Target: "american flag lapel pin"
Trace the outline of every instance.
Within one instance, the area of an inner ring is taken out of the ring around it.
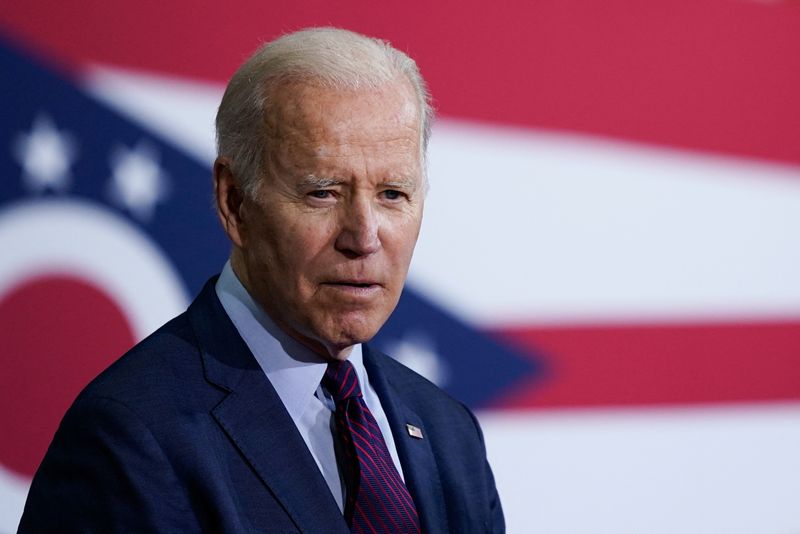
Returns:
[[[423,435],[421,429],[415,426],[410,424],[406,424],[407,431],[410,436],[417,439],[422,439]]]

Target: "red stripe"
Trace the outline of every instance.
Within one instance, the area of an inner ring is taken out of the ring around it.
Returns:
[[[366,502],[370,509],[372,510],[374,518],[381,522],[383,532],[398,532],[399,528],[392,515],[387,508],[383,498],[379,496],[372,485],[366,487],[363,484],[358,491],[365,492],[369,491],[373,496],[372,498],[359,498],[357,502]],[[375,507],[375,502],[379,503],[386,516],[392,524],[394,528],[391,530],[386,528],[386,524],[384,519]],[[368,514],[362,514],[362,518],[372,526],[368,519]]]
[[[711,324],[549,328],[524,327],[507,329],[496,332],[501,338],[542,355],[544,374],[523,384],[497,403],[512,408],[672,404],[800,400],[800,321],[767,323]]]
[[[360,465],[362,468],[367,469],[371,477],[376,478],[375,471],[377,469],[380,473],[380,468],[375,462],[373,456],[368,453],[365,449],[354,442],[357,449],[363,452],[359,456],[361,460]],[[370,461],[369,462],[375,469],[371,468],[364,462],[364,458]],[[392,498],[387,491],[384,491],[384,493],[387,498]],[[367,480],[366,477],[362,476],[361,479],[363,481]],[[390,486],[389,490],[393,492],[396,491]],[[380,487],[385,490],[387,488]],[[397,498],[397,494],[393,497]]]
[[[393,515],[400,513],[405,514],[406,520],[411,520],[411,515],[407,508],[409,504],[403,493],[407,492],[393,463],[389,469],[387,462],[388,451],[373,416],[360,398],[348,399],[351,392],[359,386],[352,366],[348,361],[334,369],[330,368],[331,380],[339,384],[338,398],[350,400],[348,404],[340,404],[337,410],[337,417],[340,428],[345,428],[349,431],[343,433],[346,443],[349,440],[361,454],[357,454],[361,472],[358,492],[362,494],[370,509],[381,522],[382,530],[388,530],[381,514],[375,507],[372,501],[378,502],[384,514],[392,525],[392,531],[401,531]],[[363,509],[359,507],[363,520],[367,519],[363,513]],[[370,425],[376,429],[376,434],[369,430]],[[342,395],[342,390],[349,387],[346,394]],[[358,442],[359,440],[370,450],[368,451]],[[352,411],[349,417],[345,414],[348,410]],[[367,424],[360,424],[361,419]],[[366,462],[372,463],[371,468]]]
[[[372,435],[361,425],[351,419],[350,422],[350,431],[354,438],[356,437],[360,439],[370,450],[369,454],[374,456],[376,453],[373,447]],[[366,436],[361,433],[357,431],[355,427],[362,429],[367,432]]]
[[[375,462],[374,458],[376,454],[373,448],[373,444],[358,433],[353,431],[352,426],[350,428],[351,433],[354,437],[353,442],[354,446],[359,450],[360,450],[362,454],[355,453],[361,458],[365,458],[377,469],[379,468]],[[370,450],[365,449],[363,445],[359,445],[359,442],[355,438],[359,438],[362,442],[366,442],[366,444]],[[370,469],[370,472],[374,474],[374,470]],[[363,460],[360,464],[364,465]]]
[[[352,364],[346,363],[350,364],[345,367],[346,372],[344,378],[340,382],[340,387],[339,391],[340,395],[340,399],[348,398],[357,385],[357,380],[352,380],[349,384],[349,388],[345,394],[341,395],[342,390],[347,384],[353,370]]]
[[[353,443],[361,450],[365,452],[366,456],[374,463],[373,458],[377,456],[377,452],[375,450],[375,446],[370,438],[364,436],[354,429],[354,423],[351,421],[350,431],[354,439]],[[356,438],[363,444],[359,448]]]
[[[395,531],[399,531],[391,512],[387,509],[387,504],[396,512],[403,513],[409,522],[416,523],[418,515],[407,491],[404,485],[394,469],[390,471],[383,470],[370,458],[371,462],[379,473],[383,473],[384,477],[378,477],[375,471],[365,464],[363,460],[359,464],[368,473],[360,475],[363,483],[359,487],[359,492],[368,490],[381,505],[395,527]],[[381,484],[377,483],[380,479],[387,484]],[[402,506],[397,506],[398,502]],[[374,511],[374,507],[370,507]]]
[[[359,502],[367,501],[373,511],[376,510],[370,501],[375,500],[379,501],[382,507],[387,513],[387,515],[391,516],[385,506],[384,501],[393,499],[389,492],[395,492],[391,486],[387,489],[384,485],[378,485],[383,497],[380,496],[373,483],[377,478],[374,470],[365,464],[363,456],[359,454],[361,468],[365,469],[369,473],[369,477],[363,474],[361,476],[361,482],[365,482],[359,486],[359,492],[369,489],[374,498],[372,499],[358,499]],[[377,468],[371,456],[365,452],[364,455],[370,460],[377,470]],[[394,520],[390,518],[394,525]],[[357,447],[363,451],[357,444]],[[395,499],[398,497],[395,494]],[[397,528],[396,523],[394,528]]]
[[[402,505],[405,512],[408,517],[418,517],[417,511],[410,494],[407,488],[391,458],[388,454],[388,449],[387,454],[381,455],[379,459],[381,463],[381,469],[390,479],[394,486],[394,490],[395,496]]]
[[[410,495],[392,460],[389,456],[387,450],[385,454],[379,455],[377,458],[379,462],[379,470],[391,484],[390,488],[395,497],[395,501],[403,505],[403,510],[409,518],[417,516],[416,510]]]
[[[393,528],[390,530],[398,532],[402,530],[395,520],[395,514],[403,514],[404,520],[414,525],[418,524],[417,513],[410,496],[391,459],[377,424],[362,399],[352,399],[349,404],[340,404],[337,408],[337,420],[340,431],[353,445],[358,458],[360,483],[357,490],[359,494],[356,502],[361,503],[366,500],[368,506],[383,527],[387,526],[372,501],[377,501]],[[358,506],[354,519],[356,525],[361,518],[368,522],[366,512],[362,506]],[[348,374],[353,367],[345,366]],[[376,429],[374,433],[369,429],[370,425]],[[375,527],[370,523],[370,529]]]
[[[360,501],[356,501],[355,507],[356,511],[361,513],[356,514],[357,518],[367,523],[367,525],[371,532],[377,532],[374,527],[368,519],[361,506],[360,505]]]
[[[378,441],[385,446],[385,440],[383,439],[383,435],[372,414],[366,407],[365,403],[357,408],[360,412],[351,417],[350,421],[366,432],[370,439]],[[368,426],[361,424],[360,420],[363,420]]]
[[[633,0],[530,2],[520,0],[503,3],[502,10],[489,3],[466,0],[457,5],[409,0],[392,6],[381,3],[330,3],[317,0],[294,4],[244,0],[231,0],[224,9],[200,9],[190,0],[174,0],[166,9],[162,3],[113,0],[101,2],[32,0],[6,3],[0,14],[0,27],[75,65],[97,62],[223,81],[258,43],[286,31],[312,25],[338,25],[385,37],[418,59],[442,114],[481,120],[585,132],[679,146],[800,162],[797,126],[800,122],[800,69],[796,68],[800,41],[800,11],[795,1],[674,0],[669,2],[637,2]]]

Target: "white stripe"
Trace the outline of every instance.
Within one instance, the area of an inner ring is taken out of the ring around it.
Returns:
[[[736,534],[800,532],[798,501],[800,487],[800,404],[767,405],[733,408],[653,410],[521,412],[515,414],[492,412],[479,414],[510,532],[648,534],[695,534],[717,533]]]
[[[16,532],[21,518],[30,484],[30,480],[21,477],[6,469],[0,463],[0,532],[5,533]]]
[[[99,66],[88,68],[85,74],[86,89],[99,100],[159,136],[173,142],[202,161],[212,163],[215,153],[214,118],[224,90],[222,85],[183,80]]]
[[[410,283],[449,309],[478,324],[660,321],[702,319],[769,319],[800,316],[800,208],[800,167],[772,164],[558,134],[478,125],[443,119],[437,123],[431,147],[430,172],[432,185],[420,240],[410,274]],[[96,96],[207,161],[213,159],[212,119],[223,88],[105,69],[96,69],[86,82]]]
[[[477,323],[556,322],[800,315],[800,233],[794,230],[800,227],[800,168],[774,165],[572,137],[484,128],[447,122],[438,126],[433,139],[430,170],[432,186],[421,240],[416,255],[411,280],[418,287]]]

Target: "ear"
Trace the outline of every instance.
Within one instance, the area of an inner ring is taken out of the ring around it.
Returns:
[[[219,157],[214,161],[213,172],[215,198],[217,213],[224,230],[233,244],[240,248],[244,246],[246,234],[242,215],[244,195],[236,178],[233,173],[230,160],[226,157]]]

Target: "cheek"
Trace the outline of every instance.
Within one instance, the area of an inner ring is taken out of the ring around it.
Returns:
[[[419,233],[421,224],[421,218],[415,214],[411,214],[394,221],[387,233],[384,244],[393,250],[393,261],[400,263],[408,263],[413,253]]]
[[[294,279],[311,278],[324,262],[326,252],[332,248],[329,224],[325,221],[318,221],[307,219],[290,223],[285,222],[273,241],[276,258],[285,272],[283,273],[287,278]]]

